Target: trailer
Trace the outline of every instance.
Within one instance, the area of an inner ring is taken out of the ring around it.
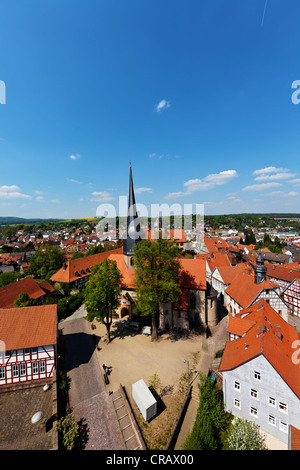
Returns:
[[[146,385],[142,379],[132,384],[132,396],[138,408],[145,420],[148,421],[157,414],[157,402],[149,389]]]

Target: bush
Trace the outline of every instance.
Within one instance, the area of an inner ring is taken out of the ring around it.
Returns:
[[[262,450],[265,448],[265,444],[263,436],[259,433],[259,426],[254,423],[243,418],[237,418],[231,423],[226,440],[226,449],[231,450]]]
[[[76,421],[74,415],[70,412],[69,412],[57,422],[56,427],[57,433],[58,431],[58,436],[59,442],[63,450],[74,450],[78,441],[79,437],[79,425]]]
[[[199,386],[200,398],[195,422],[191,433],[189,433],[183,446],[183,450],[217,450],[222,449],[223,445],[222,440],[222,435],[227,428],[231,418],[230,414],[225,412],[221,392],[211,377],[200,377],[200,382]]]

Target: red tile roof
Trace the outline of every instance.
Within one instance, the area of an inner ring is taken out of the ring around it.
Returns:
[[[300,450],[300,430],[295,427],[291,425],[290,424],[291,436],[290,450]]]
[[[267,263],[264,264],[267,268],[267,276],[269,277],[273,277],[280,280],[288,282],[291,282],[298,277],[299,277],[299,269],[291,268],[289,267],[289,263],[280,265],[275,265]]]
[[[18,281],[2,287],[0,289],[0,309],[9,308],[14,308],[14,300],[18,297],[21,292],[26,292],[31,299],[37,299],[45,295],[45,292],[32,277],[27,277],[29,278],[22,279]]]
[[[206,247],[210,253],[215,252],[217,252],[220,248],[224,249],[228,247],[228,246],[227,242],[223,239],[218,237],[205,237],[204,240]]]
[[[227,341],[219,369],[221,372],[232,370],[257,357],[263,355],[292,390],[300,399],[300,371],[299,364],[292,358],[295,352],[294,341],[298,341],[298,337],[295,328],[284,321],[278,313],[264,300],[259,300],[249,309],[246,317],[249,327],[249,321],[253,322],[253,326],[249,328],[244,336],[235,340]],[[246,311],[241,311],[239,317],[240,319]]]
[[[231,266],[230,260],[229,259],[227,255],[227,253],[223,253],[215,252],[216,253],[206,255],[206,261],[211,272],[217,267],[226,266]],[[202,255],[196,255],[196,258],[200,258],[201,260]]]
[[[56,282],[61,282],[70,283],[81,278],[89,275],[91,267],[99,263],[113,254],[123,253],[123,248],[116,248],[118,249],[110,250],[104,252],[68,261],[65,266],[59,269],[50,279],[51,281]]]
[[[180,287],[182,288],[197,289],[206,290],[206,265],[204,260],[198,259],[187,259],[183,258],[185,259],[180,259],[181,267],[182,265],[182,270],[180,274]]]
[[[262,290],[267,289],[272,289],[280,287],[275,283],[267,280],[262,282],[258,284],[255,284],[254,279],[255,281],[254,274],[244,271],[234,279],[225,292],[239,304],[243,308],[247,308],[251,303],[259,294]]]
[[[222,279],[226,285],[231,283],[237,276],[243,272],[243,268],[238,264],[239,265],[231,266],[233,265],[227,266],[217,266],[217,269]],[[214,277],[214,273],[212,273],[212,277]]]
[[[57,305],[46,305],[40,306],[18,308],[6,309],[0,310],[0,321],[1,341],[4,342],[6,350],[11,350],[43,346],[56,344],[57,334]]]

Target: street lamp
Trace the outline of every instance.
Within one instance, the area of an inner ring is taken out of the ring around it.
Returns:
[[[185,359],[184,358],[184,363],[187,363],[188,373],[187,382],[188,380],[188,387],[189,385],[189,361]]]

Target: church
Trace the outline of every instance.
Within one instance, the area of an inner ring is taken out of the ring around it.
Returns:
[[[161,303],[160,308],[160,319],[159,326],[162,331],[173,329],[178,329],[189,330],[196,326],[212,327],[217,324],[217,303],[215,298],[208,298],[206,286],[206,265],[204,261],[200,259],[192,259],[180,258],[181,268],[179,284],[181,294],[177,305],[170,303]],[[137,213],[133,181],[132,170],[130,165],[128,210],[126,235],[123,241],[123,253],[111,253],[109,258],[116,261],[118,267],[123,277],[124,288],[122,292],[121,302],[118,313],[119,317],[121,318],[127,315],[131,317],[136,296],[135,289],[134,246],[150,234],[142,232],[139,222]]]
[[[69,261],[50,279],[54,282],[68,282],[73,287],[82,287],[89,279],[91,267],[107,258],[115,261],[123,277],[123,287],[120,305],[117,313],[120,319],[128,315],[131,320],[136,297],[135,287],[134,246],[150,234],[142,232],[139,221],[136,205],[133,181],[132,170],[130,165],[128,208],[126,233],[123,239],[123,248],[118,249]],[[159,328],[163,331],[175,329],[190,330],[199,326],[211,328],[217,325],[217,298],[208,295],[206,279],[206,262],[202,259],[180,258],[181,268],[179,284],[181,292],[177,306],[171,303],[160,303],[160,315]]]

